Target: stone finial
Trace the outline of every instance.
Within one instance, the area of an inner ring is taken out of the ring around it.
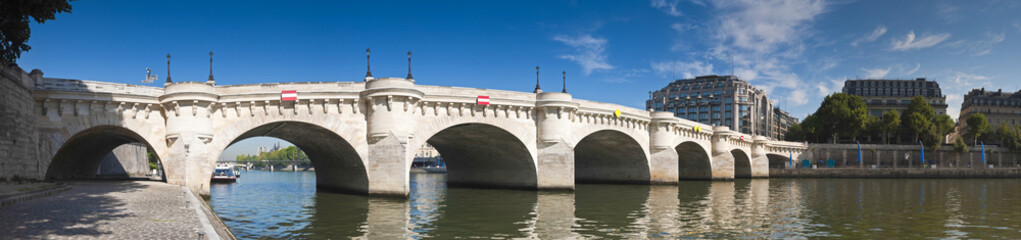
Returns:
[[[209,76],[207,80],[207,83],[210,84],[215,84],[215,81],[213,75],[213,70],[212,66],[213,58],[213,53],[211,50],[209,53],[210,69]]]
[[[563,88],[562,93],[567,93],[566,88],[566,71],[564,71],[562,72],[563,76]]]
[[[408,56],[408,72],[407,79],[413,79],[411,71],[411,62],[412,52],[410,51],[409,50],[407,54]]]
[[[171,56],[169,53],[166,55],[167,63],[167,75],[166,79],[165,84],[170,84],[172,83],[170,71],[170,64]]]
[[[533,92],[536,93],[541,93],[542,91],[539,85],[539,73],[540,67],[538,66],[536,66],[536,86]]]
[[[369,80],[373,78],[371,73],[371,69],[370,54],[371,50],[368,48],[367,47],[366,51],[367,67],[366,80]]]

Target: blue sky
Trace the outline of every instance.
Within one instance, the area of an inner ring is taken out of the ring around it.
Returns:
[[[361,81],[365,71],[364,48],[372,48],[373,76],[403,77],[407,74],[406,51],[414,51],[413,72],[418,84],[530,91],[534,88],[536,64],[542,67],[541,82],[544,90],[560,91],[560,71],[568,73],[568,91],[578,98],[643,108],[649,91],[661,88],[673,79],[708,74],[734,74],[769,92],[770,99],[800,118],[815,110],[824,95],[839,91],[845,78],[870,77],[901,78],[927,77],[939,82],[949,101],[949,113],[956,118],[963,95],[972,88],[1002,89],[1013,92],[1020,88],[1018,61],[1021,54],[1021,14],[1021,1],[938,1],[682,0],[656,0],[648,1],[385,1],[345,1],[309,2],[299,5],[276,1],[74,1],[72,11],[44,24],[32,24],[31,51],[24,53],[18,63],[26,69],[41,68],[46,76],[139,84],[148,66],[162,78],[166,75],[165,54],[172,54],[172,74],[174,81],[204,81],[208,74],[208,51],[215,52],[214,71],[218,85],[270,82]],[[253,151],[255,145],[270,145],[274,140],[245,141],[242,152]]]

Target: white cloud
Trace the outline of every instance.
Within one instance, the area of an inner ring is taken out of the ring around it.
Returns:
[[[601,80],[604,82],[613,84],[617,84],[632,83],[633,81],[629,79],[621,77],[611,77]]]
[[[946,94],[946,98],[945,101],[948,106],[946,114],[956,121],[959,117],[960,109],[963,99],[962,95],[958,94]]]
[[[984,39],[972,42],[957,42],[951,47],[958,48],[962,49],[956,53],[968,52],[972,52],[972,56],[981,56],[986,55],[992,52],[993,46],[1002,42],[1005,40],[1005,33],[1002,32],[998,34],[992,33],[988,33],[986,39]]]
[[[651,63],[651,69],[661,76],[667,76],[674,75],[674,73],[679,74],[681,78],[692,78],[696,76],[712,74],[714,68],[712,64],[700,61],[687,62],[677,61],[663,61],[659,62],[655,62]]]
[[[909,75],[913,74],[919,70],[920,68],[920,63],[916,63],[916,67],[910,70],[904,72],[904,75]]]
[[[597,38],[587,34],[583,34],[576,36],[556,35],[554,40],[561,42],[571,47],[575,50],[575,54],[565,54],[558,57],[570,60],[579,64],[582,68],[584,75],[588,76],[593,70],[609,70],[615,68],[607,62],[607,56],[605,52],[607,41],[605,38]]]
[[[790,95],[786,98],[788,102],[796,106],[804,105],[807,104],[808,100],[807,95],[803,89],[794,89],[788,94]]]
[[[901,51],[905,51],[909,50],[926,48],[934,46],[948,39],[951,35],[947,33],[938,34],[921,37],[916,39],[916,34],[912,31],[910,31],[903,40],[894,40],[892,46],[892,50]]]
[[[720,10],[732,13],[720,14],[722,37],[736,47],[761,53],[772,51],[780,44],[793,44],[804,37],[802,33],[810,21],[825,11],[826,3],[818,0],[718,0],[713,3]]]
[[[876,41],[876,40],[887,32],[887,27],[880,25],[874,31],[869,34],[857,39],[851,43],[851,46],[857,46],[862,43],[867,43]]]
[[[680,0],[651,0],[651,7],[657,8],[661,10],[668,15],[677,17],[683,15],[682,12],[677,9],[677,5],[678,5]]]
[[[990,77],[975,74],[971,74],[962,72],[951,72],[949,75],[950,79],[950,83],[954,86],[951,86],[952,89],[959,89],[965,91],[975,88],[980,88],[986,86],[991,86]]]
[[[880,68],[875,68],[871,69],[867,68],[861,68],[860,70],[865,73],[865,78],[870,79],[881,79],[887,76],[891,70],[892,68],[889,67],[884,69]]]
[[[816,87],[818,91],[818,96],[825,96],[829,95],[833,93],[842,91],[842,86],[844,83],[845,79],[831,78],[826,81],[821,81],[817,83]]]

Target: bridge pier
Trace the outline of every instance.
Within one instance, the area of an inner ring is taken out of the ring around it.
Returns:
[[[570,146],[565,140],[570,138],[572,119],[576,117],[575,113],[578,107],[569,93],[543,92],[536,95],[536,110],[535,114],[537,137],[536,145],[538,151],[536,165],[537,189],[566,189],[573,190],[575,186],[576,171],[574,146]]]
[[[716,180],[729,180],[735,178],[735,158],[731,151],[731,145],[727,138],[729,138],[732,133],[727,126],[714,126],[713,131],[712,142],[714,143],[712,149],[712,174],[711,179]]]
[[[537,177],[536,188],[542,190],[559,190],[563,189],[570,190],[575,190],[575,154],[573,149],[566,143],[562,141],[547,143],[539,143],[536,176]]]
[[[407,197],[410,189],[409,183],[410,177],[410,160],[413,156],[413,151],[408,151],[406,139],[403,143],[396,135],[391,134],[375,141],[369,143],[368,164],[366,168],[368,179],[368,195],[390,196]]]
[[[677,118],[670,112],[653,112],[651,115],[652,119],[649,126],[650,142],[650,182],[656,184],[673,184],[678,182],[679,178],[679,154],[676,150],[673,141],[672,125],[679,122]]]
[[[765,137],[761,136],[756,136],[752,138],[753,142],[751,149],[751,165],[752,169],[751,176],[753,178],[765,178],[769,177],[769,160],[766,154],[765,146],[769,140]]]

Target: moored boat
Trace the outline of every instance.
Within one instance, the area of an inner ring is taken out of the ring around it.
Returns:
[[[233,169],[229,166],[216,166],[214,169],[211,180],[211,182],[236,182],[237,178]]]

